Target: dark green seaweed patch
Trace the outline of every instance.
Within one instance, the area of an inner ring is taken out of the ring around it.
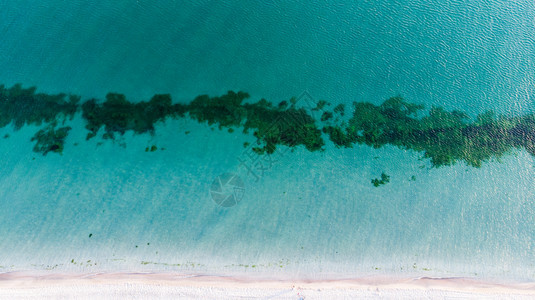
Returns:
[[[494,158],[498,159],[515,148],[524,147],[530,154],[535,155],[535,145],[534,141],[535,127],[534,115],[530,115],[519,118],[496,117],[491,111],[478,116],[475,121],[471,121],[467,115],[459,111],[447,111],[439,107],[432,107],[426,116],[418,117],[419,113],[423,110],[423,106],[409,103],[397,96],[389,99],[379,106],[369,103],[354,103],[354,114],[348,122],[338,126],[328,126],[322,129],[338,147],[350,147],[354,144],[364,144],[377,148],[389,144],[405,149],[410,149],[425,153],[424,157],[429,158],[434,167],[451,165],[459,161],[463,161],[467,164],[474,167],[480,167],[483,162]]]
[[[278,145],[284,145],[290,147],[302,145],[311,151],[319,150],[324,144],[320,131],[315,124],[315,120],[303,108],[297,109],[292,105],[289,109],[285,101],[281,102],[277,107],[273,107],[271,103],[264,99],[252,104],[248,103],[242,104],[243,100],[249,98],[249,94],[242,92],[237,93],[230,91],[221,97],[197,96],[188,107],[189,115],[200,122],[206,122],[210,125],[217,124],[221,130],[224,126],[229,128],[243,126],[243,132],[247,133],[251,130],[261,146],[252,149],[259,154],[273,153]]]
[[[147,132],[154,133],[154,123],[165,120],[167,116],[184,116],[185,110],[185,106],[180,104],[172,104],[170,95],[166,94],[153,96],[149,102],[144,102],[134,103],[127,101],[123,94],[109,93],[106,97],[106,101],[100,105],[95,99],[89,100],[82,104],[83,117],[87,122],[86,127],[90,132],[85,139],[89,139],[95,136],[101,127],[105,126],[105,133],[104,138],[109,138],[113,139],[116,133],[123,135],[126,131],[131,130],[138,134]]]
[[[278,145],[285,145],[291,147],[302,145],[311,151],[319,150],[324,144],[320,131],[315,124],[315,120],[303,108],[297,109],[293,106],[281,105],[273,107],[271,103],[264,99],[252,104],[242,102],[250,96],[246,93],[230,91],[226,94],[218,97],[211,97],[204,95],[196,97],[189,105],[171,104],[171,99],[169,95],[156,95],[148,102],[133,103],[126,100],[124,95],[112,93],[108,94],[104,103],[100,104],[94,99],[89,100],[82,105],[82,115],[87,121],[86,127],[89,131],[87,139],[93,138],[101,127],[105,127],[103,138],[113,139],[115,133],[123,134],[128,130],[132,130],[136,133],[154,132],[154,123],[163,120],[168,116],[181,117],[187,112],[192,119],[212,125],[217,125],[219,129],[226,128],[229,132],[233,132],[235,127],[242,127],[245,133],[252,130],[260,145],[253,150],[260,154],[267,153],[272,154]]]
[[[61,154],[64,148],[64,143],[69,131],[71,130],[71,127],[62,127],[55,130],[54,125],[50,125],[45,128],[38,131],[31,139],[31,141],[37,141],[33,149],[34,152],[42,153],[45,156],[49,152],[53,152]]]
[[[210,97],[207,95],[202,95],[195,98],[188,107],[190,117],[200,122],[206,122],[210,125],[217,124],[221,130],[224,127],[236,127],[240,126],[242,122],[247,115],[245,109],[242,105],[243,100],[249,98],[249,94],[242,92],[235,93],[230,90],[227,94],[219,97]]]
[[[68,95],[68,101],[66,94],[49,95],[42,93],[35,93],[36,87],[23,88],[19,83],[10,88],[5,88],[4,85],[0,85],[0,128],[5,126],[12,122],[15,129],[19,129],[26,124],[40,125],[43,123],[50,123],[56,121],[58,116],[68,117],[72,118],[76,112],[80,97],[72,95]]]
[[[247,119],[244,125],[244,132],[247,133],[250,129],[254,130],[253,134],[259,141],[263,145],[256,151],[259,153],[266,153],[270,154],[275,151],[277,145],[284,145],[290,147],[302,145],[309,151],[316,151],[321,149],[324,145],[324,141],[321,136],[321,132],[317,127],[313,118],[304,108],[297,109],[293,106],[286,109],[275,109],[261,100],[257,103],[244,105],[247,111]]]

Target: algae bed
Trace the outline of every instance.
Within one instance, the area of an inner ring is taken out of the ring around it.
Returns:
[[[240,127],[244,134],[251,134],[257,138],[257,146],[252,148],[258,155],[271,155],[279,146],[292,147],[304,146],[308,151],[323,151],[327,139],[338,147],[351,147],[356,144],[362,144],[377,148],[390,145],[419,152],[429,159],[433,167],[448,166],[460,161],[474,167],[479,167],[486,161],[499,158],[517,148],[522,148],[535,157],[535,117],[532,113],[518,117],[498,116],[490,110],[472,118],[458,110],[448,111],[439,106],[425,110],[423,105],[407,102],[401,97],[393,97],[378,105],[366,102],[354,102],[351,118],[343,120],[346,109],[342,104],[330,111],[326,109],[330,104],[322,100],[312,109],[297,106],[295,97],[276,105],[264,99],[254,102],[246,102],[250,97],[248,93],[231,91],[219,97],[200,95],[188,104],[173,103],[170,94],[157,94],[147,102],[129,102],[123,94],[109,93],[104,100],[90,99],[79,105],[81,97],[67,94],[50,95],[36,92],[36,87],[23,88],[19,83],[10,88],[0,85],[0,128],[12,124],[16,131],[26,124],[45,125],[31,139],[36,142],[33,151],[41,153],[62,153],[64,141],[72,127],[56,127],[80,111],[87,131],[87,139],[95,138],[100,129],[104,127],[103,139],[112,139],[130,130],[138,134],[149,133],[154,135],[156,122],[164,122],[168,118],[190,118],[231,132]],[[382,178],[371,182],[376,186],[388,183],[388,177],[384,172]],[[320,111],[321,118],[313,118],[314,111]]]

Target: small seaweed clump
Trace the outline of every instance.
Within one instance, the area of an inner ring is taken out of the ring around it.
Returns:
[[[106,97],[106,101],[100,105],[95,99],[89,100],[82,104],[83,117],[87,120],[86,128],[90,131],[85,139],[89,139],[95,136],[101,127],[105,127],[105,137],[113,140],[115,132],[123,135],[126,131],[131,130],[138,134],[147,132],[154,133],[154,122],[163,121],[168,117],[172,117],[183,116],[185,112],[185,106],[181,104],[171,104],[171,97],[167,94],[153,96],[149,102],[134,103],[127,101],[124,95],[115,93],[109,93]]]
[[[341,114],[339,115],[344,116],[345,110],[345,105],[343,104],[339,104],[333,109],[334,113]]]
[[[378,187],[382,185],[386,184],[390,182],[390,176],[383,172],[380,179],[376,178],[371,180],[371,183],[376,187]]]
[[[69,131],[72,129],[69,126],[56,129],[55,130],[54,125],[50,125],[43,129],[39,130],[31,139],[31,141],[37,141],[33,149],[34,152],[42,153],[45,156],[49,152],[53,152],[61,154],[64,148],[64,143]]]
[[[16,130],[27,124],[41,125],[43,123],[51,123],[57,121],[57,116],[69,117],[72,119],[77,110],[77,104],[80,100],[80,96],[69,95],[67,100],[67,94],[50,95],[42,93],[35,93],[36,87],[23,88],[19,83],[10,88],[5,88],[5,85],[0,85],[0,128],[5,126],[12,122]]]

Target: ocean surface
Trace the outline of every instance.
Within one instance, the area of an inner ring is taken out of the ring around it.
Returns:
[[[243,162],[251,159],[242,144],[256,141],[252,134],[230,133],[187,118],[159,123],[155,135],[128,132],[117,141],[85,138],[84,120],[78,115],[67,123],[72,127],[62,155],[50,153],[46,156],[33,152],[31,138],[39,126],[27,125],[17,131],[10,125],[0,129],[0,154],[0,272],[23,270],[63,270],[76,272],[173,270],[182,272],[219,274],[242,273],[276,277],[325,278],[361,275],[414,275],[444,277],[460,276],[525,280],[535,280],[535,158],[522,149],[475,169],[460,162],[452,166],[435,168],[419,153],[389,146],[378,149],[365,146],[338,148],[328,142],[324,152],[308,152],[303,146],[283,153],[253,171]],[[199,94],[220,95],[230,90],[248,92],[254,101],[264,98],[276,104],[293,96],[350,106],[354,100],[378,104],[397,94],[411,102],[462,110],[473,116],[491,109],[512,116],[535,112],[535,2],[531,1],[239,1],[48,1],[21,0],[0,2],[0,84],[37,86],[40,93],[76,93],[84,100],[94,97],[102,100],[108,92],[124,93],[132,101],[145,101],[157,93],[170,93],[175,102],[188,103]],[[237,204],[230,207],[219,206],[213,193],[221,174],[238,174]],[[385,172],[392,176],[389,184],[375,188],[369,181]],[[155,144],[158,151],[144,151]]]

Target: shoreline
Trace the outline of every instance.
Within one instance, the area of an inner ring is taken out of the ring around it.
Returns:
[[[305,280],[301,279],[289,280],[263,279],[254,277],[177,273],[133,273],[121,272],[99,273],[45,273],[37,274],[29,271],[0,273],[0,297],[25,298],[67,296],[88,296],[110,297],[135,295],[146,297],[204,297],[221,298],[230,297],[308,299],[331,297],[361,297],[365,296],[395,298],[460,296],[465,297],[495,297],[500,296],[535,297],[535,282],[507,282],[489,281],[460,277],[441,278],[429,277],[414,277],[376,276],[326,280]]]

